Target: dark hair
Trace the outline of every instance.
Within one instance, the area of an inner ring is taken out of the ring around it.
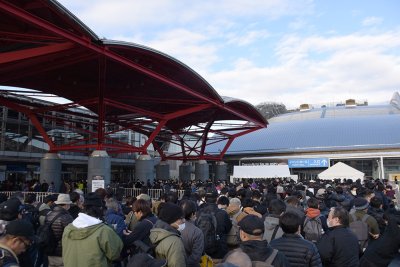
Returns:
[[[141,212],[143,213],[143,217],[145,217],[151,213],[151,209],[150,204],[148,201],[142,199],[138,199],[133,203],[132,210],[135,212]]]
[[[178,201],[178,196],[176,192],[171,192],[167,193],[167,194],[165,198],[165,202],[168,202],[176,204]]]
[[[190,219],[192,215],[196,213],[197,209],[197,206],[195,202],[191,200],[184,200],[180,202],[180,207],[182,208],[184,215],[185,219],[188,220]]]
[[[36,200],[36,194],[32,193],[29,193],[25,195],[25,197],[24,202],[30,204],[34,203]]]
[[[228,197],[232,198],[236,197],[236,190],[234,188],[230,188],[228,191]]]
[[[148,187],[146,186],[142,186],[140,189],[140,193],[143,194],[148,194]]]
[[[342,187],[341,186],[337,186],[335,189],[336,193],[339,194],[343,194],[343,192],[344,192]]]
[[[337,206],[339,207],[332,207],[331,209],[333,212],[332,217],[334,218],[338,218],[341,225],[348,227],[349,225],[349,214],[347,210],[345,208],[341,207]]]
[[[296,214],[292,212],[286,212],[280,216],[279,220],[279,224],[282,229],[284,233],[291,234],[296,233],[298,230],[301,223],[301,218]]]
[[[95,190],[95,193],[102,199],[100,200],[104,200],[107,196],[107,192],[106,189],[102,188],[99,188]]]
[[[258,190],[254,190],[252,193],[252,198],[255,198],[260,199],[262,196],[261,192]]]
[[[374,208],[380,208],[380,207],[383,203],[382,199],[379,197],[374,196],[374,198],[373,196],[370,200],[370,206]]]
[[[93,206],[85,206],[84,211],[87,215],[97,218],[101,220],[103,220],[104,214],[104,209],[103,207]]]
[[[307,201],[307,206],[310,208],[318,209],[319,207],[319,202],[316,198],[312,197],[310,197]]]
[[[293,206],[299,206],[300,202],[298,198],[299,197],[294,196],[290,196],[286,198],[285,201],[288,205]]]
[[[80,198],[80,194],[76,192],[71,192],[70,194],[70,198],[73,203],[76,203]]]
[[[278,199],[274,199],[272,200],[271,200],[268,206],[268,212],[271,214],[275,215],[279,215],[286,210],[286,205],[282,200]]]
[[[225,196],[220,196],[217,201],[217,204],[224,205],[228,206],[229,204],[229,199]]]
[[[254,207],[256,204],[254,200],[250,198],[245,198],[241,200],[241,203],[243,208],[250,207]]]

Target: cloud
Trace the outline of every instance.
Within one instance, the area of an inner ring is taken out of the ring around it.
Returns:
[[[362,22],[362,25],[365,26],[376,26],[382,24],[383,20],[383,18],[377,17],[369,17],[365,18]]]
[[[279,64],[272,67],[258,67],[243,58],[239,60],[232,69],[208,74],[207,78],[220,94],[243,99],[253,104],[257,104],[264,101],[274,101],[286,104],[289,107],[298,107],[301,103],[324,104],[331,102],[339,102],[351,98],[361,101],[366,99],[370,102],[388,102],[393,92],[397,90],[400,83],[400,78],[397,74],[400,70],[400,56],[392,53],[392,49],[400,49],[400,31],[383,33],[379,35],[366,35],[356,34],[332,37],[313,36],[309,37],[285,36],[276,48],[276,56],[280,58]],[[316,57],[314,53],[321,53],[321,57]]]

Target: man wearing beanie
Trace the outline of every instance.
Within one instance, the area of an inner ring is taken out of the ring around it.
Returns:
[[[167,267],[179,267],[186,266],[186,254],[182,240],[179,233],[185,228],[185,221],[182,209],[178,205],[166,202],[168,203],[162,203],[159,208],[159,218],[150,233],[150,239],[153,245],[156,245],[155,250],[156,258],[167,259]]]
[[[120,238],[112,228],[103,222],[104,210],[105,210],[103,200],[95,193],[89,193],[85,198],[83,213],[79,213],[77,218],[65,228],[62,240],[62,251],[64,266],[69,267],[85,266],[108,267],[112,266],[112,261],[118,259],[123,246],[123,244]]]
[[[367,214],[369,203],[365,198],[361,197],[358,197],[354,199],[354,209],[355,211],[350,213],[349,216],[350,229],[354,229],[352,225],[353,222],[360,221],[365,221],[368,226],[369,238],[377,239],[379,237],[380,233],[379,226],[375,218],[374,217]],[[358,237],[360,244],[361,249],[364,250],[368,245],[368,240],[361,240],[361,239],[360,235]],[[355,232],[357,236],[357,231],[355,231]]]

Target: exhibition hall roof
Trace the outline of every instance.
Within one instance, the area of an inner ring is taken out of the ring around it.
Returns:
[[[265,127],[267,123],[255,107],[245,101],[220,96],[210,84],[192,69],[181,62],[161,52],[138,44],[102,39],[57,1],[49,0],[17,0],[7,1],[1,0],[0,5],[0,86],[7,86],[7,94],[0,94],[0,104],[27,114],[49,145],[51,151],[107,150],[113,153],[138,152],[145,154],[151,143],[163,159],[221,159],[223,155],[235,138]],[[86,137],[61,144],[55,143],[40,123],[39,117],[48,119],[61,120],[64,128],[70,127],[77,131],[84,132]],[[87,114],[78,114],[97,122],[90,128],[80,127],[68,120],[52,117],[51,112],[74,114],[75,107],[82,107],[88,110]],[[19,102],[14,98],[7,97],[13,93],[35,95],[43,97],[56,96],[67,99],[66,103],[42,105],[37,103]],[[142,145],[123,143],[112,138],[113,133],[129,130],[148,136],[146,142]],[[224,141],[222,149],[218,155],[206,154],[206,146]],[[181,146],[181,151],[174,154],[166,154],[164,148],[166,143],[173,143]],[[24,92],[19,88],[31,89]]]

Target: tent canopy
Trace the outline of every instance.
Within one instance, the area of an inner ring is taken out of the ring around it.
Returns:
[[[338,179],[342,179],[346,178],[347,179],[351,179],[355,180],[359,179],[363,180],[365,175],[364,173],[345,164],[341,162],[337,163],[321,173],[317,176],[321,179],[328,180]]]
[[[267,178],[290,177],[291,177],[288,165],[261,165],[257,166],[234,166],[234,170],[232,178],[254,178],[258,179]]]

